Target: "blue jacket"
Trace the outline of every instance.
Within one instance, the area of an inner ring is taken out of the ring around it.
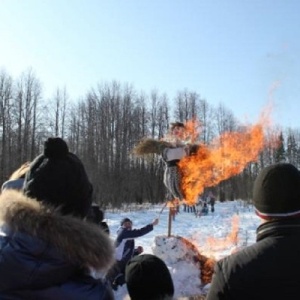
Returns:
[[[138,229],[133,229],[131,230],[124,227],[119,228],[117,237],[115,241],[115,257],[117,261],[126,261],[126,262],[131,259],[134,253],[135,248],[135,244],[134,239],[138,237],[142,236],[148,233],[153,230],[153,226],[154,225],[150,224]]]
[[[2,193],[0,197],[0,221],[5,222],[0,231],[0,300],[39,299],[52,300],[56,299],[73,300],[81,299],[100,300],[110,300],[114,299],[110,286],[102,277],[113,262],[113,247],[108,235],[95,225],[70,216],[62,216],[57,212],[48,209],[39,202],[27,198],[18,191],[9,190]],[[91,276],[92,271],[97,271],[99,280]]]

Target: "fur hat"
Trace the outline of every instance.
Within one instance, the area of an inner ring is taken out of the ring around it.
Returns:
[[[291,217],[300,217],[300,172],[296,167],[288,163],[278,163],[264,168],[257,177],[254,184],[253,193],[253,199],[257,215],[264,219]]]
[[[131,300],[143,300],[166,299],[172,299],[174,292],[174,287],[171,275],[165,263],[161,259],[154,255],[149,254],[145,254],[136,256],[129,261],[126,266],[125,273],[125,279],[127,287]]]
[[[24,185],[24,193],[31,198],[35,198],[39,201],[43,201],[55,207],[60,207],[62,214],[70,214],[81,217],[84,217],[87,213],[91,204],[92,186],[87,176],[84,166],[77,156],[70,152],[65,141],[60,138],[48,138],[44,146],[44,152],[36,158],[31,164],[28,172],[26,175]]]

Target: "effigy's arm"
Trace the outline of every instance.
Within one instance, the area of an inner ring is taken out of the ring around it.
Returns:
[[[133,152],[135,154],[141,156],[141,155],[154,154],[162,154],[163,150],[166,148],[168,148],[173,147],[171,143],[164,141],[147,138],[142,140],[134,147]]]

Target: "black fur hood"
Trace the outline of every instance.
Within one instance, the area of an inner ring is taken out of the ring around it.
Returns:
[[[53,246],[65,256],[68,261],[78,263],[81,267],[91,269],[102,272],[108,270],[114,261],[113,257],[114,251],[113,245],[108,235],[104,232],[96,225],[84,221],[76,217],[61,215],[58,211],[35,200],[27,197],[20,192],[13,190],[5,190],[0,196],[0,225],[8,228],[10,232],[23,232],[27,234],[38,238]]]

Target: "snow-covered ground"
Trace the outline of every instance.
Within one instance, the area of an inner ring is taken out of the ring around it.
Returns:
[[[207,216],[196,217],[193,213],[183,212],[182,206],[172,223],[171,234],[177,236],[187,239],[195,245],[201,254],[217,260],[239,249],[255,242],[256,228],[260,224],[260,220],[255,214],[253,206],[247,205],[242,201],[229,201],[224,203],[216,202],[214,214],[210,212]],[[162,205],[150,206],[129,211],[106,212],[106,220],[110,228],[111,236],[114,239],[122,218],[127,217],[133,220],[133,228],[139,228],[149,223],[155,218],[159,216],[160,221],[153,231],[146,235],[136,239],[136,246],[141,245],[144,249],[144,253],[157,254],[156,244],[158,236],[167,236],[168,232],[168,221],[169,209],[166,207],[160,215]],[[206,293],[209,288],[209,284],[205,286],[200,286],[199,278],[199,273],[192,264],[180,261],[176,264],[170,259],[164,259],[169,268],[174,282],[175,290],[175,297],[185,296],[189,296],[197,294]],[[126,286],[124,284],[115,294],[116,300],[123,300],[127,294]]]

